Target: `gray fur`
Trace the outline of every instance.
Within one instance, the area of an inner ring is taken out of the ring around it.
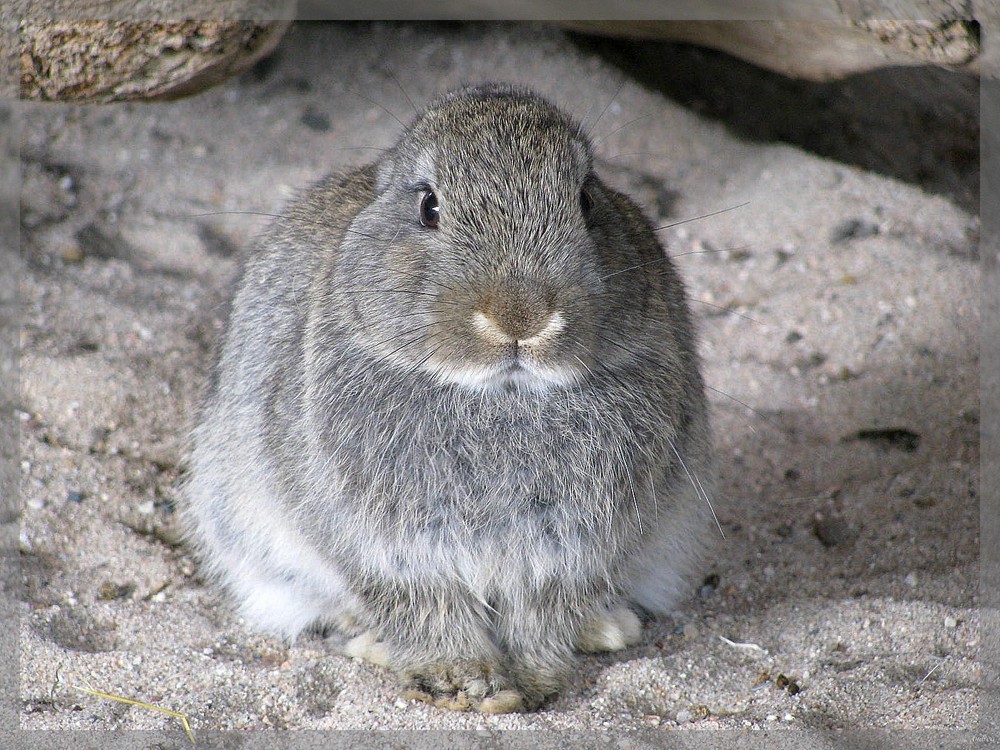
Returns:
[[[402,675],[411,694],[454,708],[502,711],[534,708],[565,684],[575,649],[619,648],[635,640],[628,605],[663,614],[684,594],[712,526],[706,490],[711,474],[707,411],[683,285],[639,209],[593,174],[590,146],[578,127],[546,101],[520,89],[494,84],[451,94],[429,108],[376,164],[322,181],[302,196],[270,228],[246,263],[194,443],[185,515],[203,565],[232,593],[250,624],[292,638],[311,624],[333,624]],[[441,206],[437,229],[418,222],[420,198],[432,188]]]

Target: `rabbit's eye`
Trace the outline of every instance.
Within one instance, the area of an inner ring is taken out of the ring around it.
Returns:
[[[580,191],[580,205],[582,214],[585,220],[589,218],[594,202],[592,197],[588,191],[585,188]]]
[[[439,220],[440,209],[437,197],[433,191],[428,190],[423,193],[420,201],[419,210],[419,221],[424,227],[431,228],[437,228]]]

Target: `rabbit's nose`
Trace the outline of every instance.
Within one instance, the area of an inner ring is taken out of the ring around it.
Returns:
[[[473,316],[473,324],[478,332],[493,343],[530,345],[557,334],[564,326],[563,315],[555,308],[554,293],[536,283],[517,277],[510,277],[499,284],[482,298]]]

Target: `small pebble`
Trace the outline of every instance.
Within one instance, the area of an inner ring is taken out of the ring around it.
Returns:
[[[847,521],[839,518],[829,518],[818,515],[814,522],[813,531],[815,535],[824,546],[829,548],[846,544],[852,541],[856,537],[856,532]]]
[[[67,502],[78,504],[82,503],[85,498],[85,494],[79,491],[69,491],[66,498]]]
[[[105,601],[111,601],[130,597],[135,590],[135,584],[116,584],[110,581],[106,581],[100,588],[97,595],[98,600]]]
[[[918,584],[918,577],[916,572],[909,572],[903,580],[906,585],[911,588],[915,588]]]
[[[679,724],[683,724],[687,723],[691,721],[692,715],[690,711],[686,709],[683,709],[677,713],[676,718],[676,722]]]
[[[68,242],[63,244],[60,254],[64,262],[71,263],[77,263],[82,262],[85,256],[84,252],[80,245],[74,242]]]
[[[946,616],[944,620],[944,626],[949,629],[953,629],[957,627],[958,623],[957,619],[951,616]]]
[[[707,598],[713,595],[718,587],[720,582],[720,577],[715,573],[709,575],[704,579],[700,588],[699,589],[699,596],[702,598]]]
[[[794,344],[803,339],[803,336],[800,332],[793,330],[786,335],[785,342],[788,344]]]
[[[774,533],[778,536],[782,538],[786,538],[790,537],[793,533],[794,529],[790,524],[785,523],[778,526],[774,529]]]
[[[330,130],[331,124],[329,116],[322,112],[309,107],[300,117],[300,122],[311,130],[318,132],[325,132]]]
[[[833,229],[830,234],[830,240],[831,244],[839,244],[852,240],[864,238],[876,235],[880,232],[878,224],[867,219],[859,218],[854,218],[842,222]]]

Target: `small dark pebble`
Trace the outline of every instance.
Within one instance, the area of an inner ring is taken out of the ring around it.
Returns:
[[[70,346],[68,350],[68,354],[73,355],[83,354],[96,352],[100,350],[100,343],[84,337],[79,339]]]
[[[775,685],[780,689],[786,690],[790,695],[794,695],[800,692],[801,689],[797,682],[783,674],[779,674],[775,679]]]
[[[702,598],[707,598],[713,595],[719,586],[720,578],[718,574],[713,573],[705,577],[699,590],[699,596]]]
[[[94,257],[106,260],[113,259],[132,261],[137,258],[137,250],[117,232],[107,230],[97,223],[93,222],[78,230],[75,234],[75,238],[86,256]]]
[[[779,267],[783,265],[792,257],[792,253],[782,249],[776,249],[774,252],[776,263]]]
[[[796,364],[802,369],[812,369],[823,365],[828,359],[827,355],[820,352],[814,352],[805,357],[800,359]]]
[[[909,452],[915,452],[919,446],[921,437],[918,433],[906,428],[887,428],[885,429],[867,429],[861,430],[843,439],[845,441],[857,440],[875,443],[887,448],[893,448]]]
[[[82,502],[86,496],[83,492],[77,491],[68,491],[66,501],[78,504]]]
[[[307,78],[299,77],[293,77],[286,80],[284,84],[285,88],[286,88],[297,93],[308,93],[312,91],[313,87],[311,82]]]
[[[791,525],[786,523],[787,524],[781,524],[774,529],[774,533],[778,536],[782,538],[786,538],[790,537],[793,533],[794,529]]]
[[[786,470],[784,474],[784,479],[787,481],[794,482],[801,478],[801,473],[795,468],[793,467]]]
[[[239,252],[239,246],[226,234],[212,225],[206,224],[199,224],[197,228],[197,232],[203,246],[208,253],[220,257],[227,258],[236,256]]]
[[[830,241],[833,244],[838,244],[857,239],[865,238],[879,234],[879,227],[877,223],[864,219],[849,219],[837,225],[831,232]]]
[[[800,332],[793,330],[786,335],[785,339],[785,343],[790,344],[794,344],[803,339],[803,336]]]
[[[110,581],[103,583],[98,593],[98,599],[104,601],[109,601],[127,598],[135,591],[136,587],[134,584],[117,584]]]
[[[918,507],[927,508],[935,506],[937,502],[936,498],[932,496],[924,496],[913,499],[913,504]]]
[[[813,531],[815,535],[823,545],[829,548],[844,545],[855,539],[856,533],[852,526],[845,520],[838,518],[817,517],[814,521]]]
[[[250,69],[249,74],[253,80],[259,83],[264,81],[272,75],[277,68],[279,54],[271,54],[254,64]]]
[[[308,108],[302,115],[300,119],[303,125],[314,131],[321,132],[329,131],[331,125],[329,116],[312,108]]]

